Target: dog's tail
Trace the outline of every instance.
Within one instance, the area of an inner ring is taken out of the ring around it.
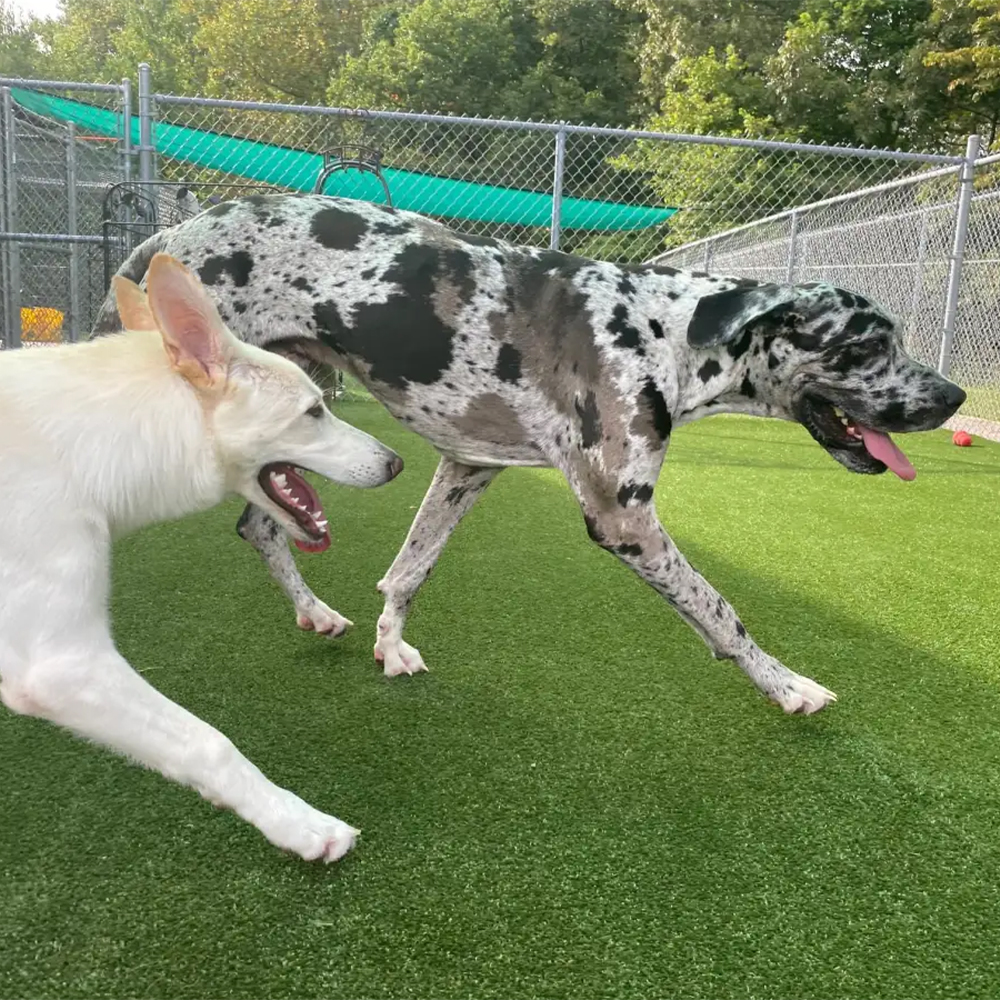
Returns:
[[[163,232],[155,234],[137,247],[121,266],[116,273],[137,283],[142,283],[153,256],[161,249]],[[101,306],[90,335],[92,337],[122,331],[122,325],[114,294],[109,290]]]

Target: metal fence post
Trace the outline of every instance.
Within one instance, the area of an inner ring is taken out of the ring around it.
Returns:
[[[960,186],[953,247],[950,263],[938,367],[940,374],[947,376],[950,369],[965,248],[967,240],[975,166],[980,151],[980,137],[974,133],[968,137],[966,152],[959,179]]]
[[[6,182],[4,194],[5,208],[5,232],[19,233],[17,216],[16,165],[16,142],[12,95],[10,87],[4,86],[0,91],[0,110],[5,140],[4,145],[4,171]],[[20,246],[15,240],[7,245],[7,261],[4,303],[5,348],[17,348],[21,347],[20,281]]]
[[[66,146],[67,218],[67,234],[74,237],[78,232],[77,171],[76,154],[76,127],[70,122],[67,126]],[[81,316],[79,243],[71,242],[68,247],[69,261],[68,275],[69,285],[69,309],[68,338],[70,342],[78,342]]]
[[[785,279],[787,284],[793,284],[796,265],[798,224],[799,213],[792,211],[790,219],[790,226],[786,273]]]
[[[564,165],[566,141],[567,133],[565,127],[561,127],[556,131],[555,138],[552,213],[549,245],[551,250],[558,250],[560,245],[561,229],[561,217]]]
[[[132,93],[131,80],[126,77],[121,80],[122,110],[122,178],[125,183],[130,183],[132,175],[132,155],[133,157],[131,124],[132,118]]]
[[[138,68],[139,152],[139,178],[145,197],[153,204],[155,200],[152,185],[155,173],[154,157],[155,149],[153,138],[153,106],[151,76],[149,64],[141,63]]]

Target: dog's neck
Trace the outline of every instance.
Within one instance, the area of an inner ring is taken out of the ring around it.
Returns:
[[[775,417],[784,415],[772,396],[773,381],[767,365],[767,352],[761,349],[760,338],[748,335],[734,344],[677,352],[683,360],[677,363],[678,381],[678,397],[675,424],[687,423],[708,415],[724,413]]]
[[[13,358],[0,372],[0,397],[6,397],[16,408],[22,426],[41,449],[55,457],[59,482],[74,494],[74,501],[93,509],[116,535],[159,521],[171,519],[212,506],[225,495],[224,473],[212,441],[209,417],[191,386],[170,367],[158,333],[131,332],[78,345],[54,348],[39,356]]]
[[[773,398],[773,381],[762,336],[748,331],[735,342],[714,347],[691,347],[687,341],[687,329],[698,298],[734,286],[731,280],[696,276],[686,295],[678,296],[674,276],[649,272],[644,278],[641,297],[634,307],[637,328],[642,332],[642,347],[662,372],[665,385],[668,373],[676,373],[676,396],[671,415],[675,427],[709,415],[724,413],[779,417],[785,414]]]

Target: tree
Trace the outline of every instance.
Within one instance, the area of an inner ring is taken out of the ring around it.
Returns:
[[[48,61],[41,48],[36,22],[31,19],[23,19],[7,0],[0,0],[0,75],[30,78],[37,78],[45,75]]]
[[[210,14],[202,16],[194,43],[205,53],[208,67],[207,93],[235,99],[323,104],[329,79],[335,74],[344,58],[360,51],[366,13],[386,6],[381,0],[218,0]]]
[[[928,23],[927,39],[921,50],[921,62],[938,85],[932,108],[937,117],[950,125],[956,139],[973,131],[981,131],[988,146],[995,144],[1000,123],[1000,0],[934,0],[932,13]]]

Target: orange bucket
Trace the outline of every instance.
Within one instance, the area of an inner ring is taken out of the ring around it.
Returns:
[[[62,330],[64,314],[57,309],[46,307],[22,307],[20,311],[21,315],[21,340],[32,342],[60,342],[62,338]]]

